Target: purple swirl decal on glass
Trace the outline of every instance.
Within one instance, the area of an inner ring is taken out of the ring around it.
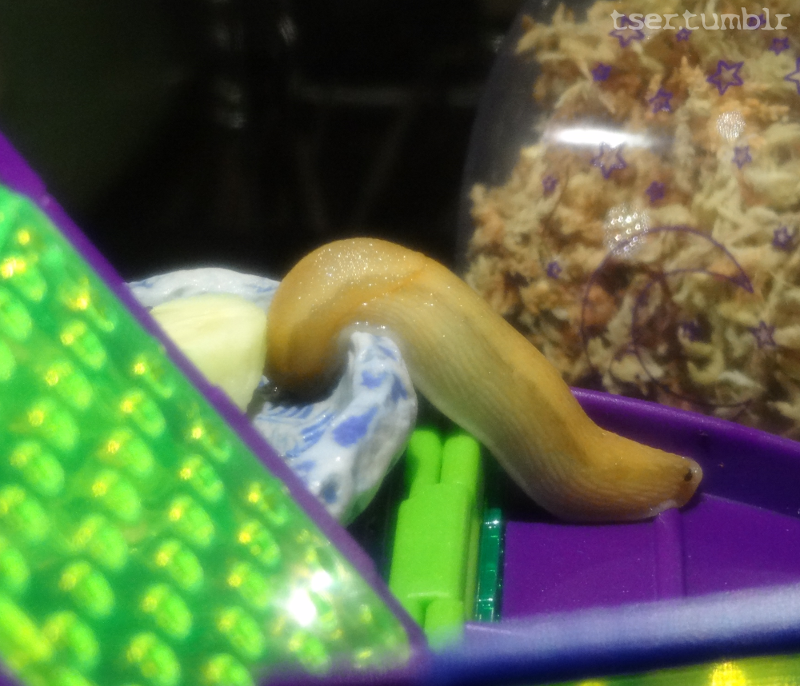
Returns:
[[[728,264],[725,272],[712,271],[698,264],[660,271],[654,264],[632,264],[625,259],[628,241],[624,241],[609,252],[587,282],[582,302],[580,332],[587,360],[591,368],[602,376],[607,373],[623,386],[628,382],[616,378],[613,364],[630,355],[637,359],[637,378],[651,388],[656,388],[688,406],[740,410],[750,402],[750,398],[739,401],[722,402],[693,396],[694,391],[683,387],[679,378],[670,378],[669,371],[677,365],[685,368],[687,361],[684,357],[683,348],[687,341],[693,343],[703,341],[711,332],[695,315],[682,316],[680,305],[671,298],[681,280],[701,273],[749,292],[754,293],[753,284],[738,262],[726,247],[709,236],[688,226],[663,226],[648,229],[637,237],[638,242],[652,240],[660,234],[675,233],[688,253],[699,254],[688,248],[699,241],[709,244],[713,249],[715,264]],[[616,297],[616,311],[598,324],[590,295],[598,289],[605,290],[604,283],[611,283],[613,293]],[[613,343],[606,339],[607,331],[604,327],[620,312],[622,307],[630,307],[630,315],[623,315],[622,322],[629,318],[628,339]],[[603,349],[613,357],[608,369],[600,369],[592,356],[591,340],[604,340]],[[609,343],[618,347],[616,352],[607,348]],[[636,283],[634,293],[618,290],[632,288]],[[652,368],[662,359],[662,369]]]

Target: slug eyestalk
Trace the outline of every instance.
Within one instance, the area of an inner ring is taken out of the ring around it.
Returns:
[[[534,501],[559,518],[572,521],[618,521],[648,518],[668,508],[683,506],[694,493],[703,475],[695,461],[631,441],[598,427],[588,418],[559,374],[543,355],[457,276],[438,263],[417,252],[378,239],[351,239],[329,243],[305,257],[286,276],[274,297],[269,314],[266,374],[277,386],[297,394],[310,393],[331,382],[344,365],[343,339],[353,326],[379,330],[393,338],[400,348],[415,386],[443,413],[483,442],[509,474]]]

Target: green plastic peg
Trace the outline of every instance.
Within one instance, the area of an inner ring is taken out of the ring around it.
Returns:
[[[473,617],[476,581],[480,524],[479,513],[483,498],[483,481],[480,446],[472,437],[459,432],[442,440],[436,431],[426,428],[416,430],[410,439],[407,464],[407,499],[402,502],[399,508],[389,583],[391,589],[401,603],[423,628],[433,646],[443,645],[459,637],[462,624]]]

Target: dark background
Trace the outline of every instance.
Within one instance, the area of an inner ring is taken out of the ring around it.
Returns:
[[[420,249],[450,265],[454,264],[461,178],[478,101],[499,44],[520,5],[520,0],[217,0],[111,2],[107,0],[0,0],[0,127],[42,176],[51,192],[127,280],[179,267],[218,265],[279,277],[303,254],[318,244],[344,236],[373,234]]]

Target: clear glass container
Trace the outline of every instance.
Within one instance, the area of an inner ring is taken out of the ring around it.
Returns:
[[[599,389],[710,414],[792,437],[800,436],[800,16],[796,0],[774,0],[767,9],[762,3],[641,0],[584,3],[572,10],[546,1],[526,3],[497,58],[476,123],[465,176],[461,218],[461,264],[465,279],[544,353],[571,385]]]

